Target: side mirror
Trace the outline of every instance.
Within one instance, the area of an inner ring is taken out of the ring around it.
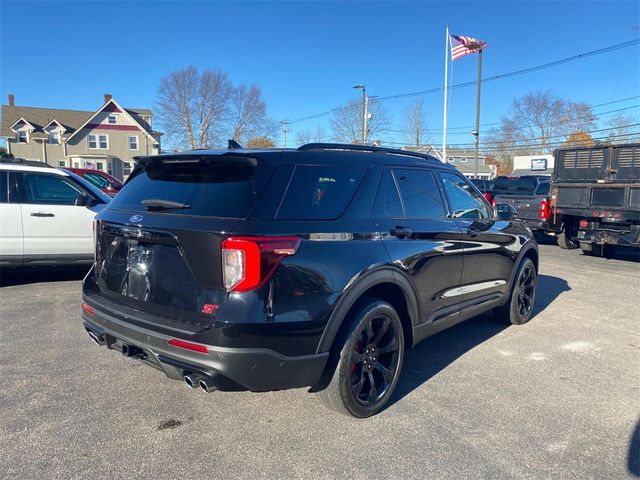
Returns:
[[[499,220],[507,221],[512,220],[516,217],[516,211],[511,205],[507,204],[497,204],[495,207],[496,213]]]
[[[77,206],[83,206],[89,208],[95,205],[100,202],[97,201],[93,198],[85,194],[78,194],[74,200],[74,205]]]
[[[89,197],[84,194],[80,194],[75,197],[74,201],[74,205],[77,206],[87,206],[89,202]]]

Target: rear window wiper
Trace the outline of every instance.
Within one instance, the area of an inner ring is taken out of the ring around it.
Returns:
[[[146,200],[142,200],[141,203],[147,210],[158,210],[181,209],[189,209],[192,207],[190,205],[178,202],[160,199],[148,199]]]

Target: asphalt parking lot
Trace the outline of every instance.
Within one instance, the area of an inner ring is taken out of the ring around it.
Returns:
[[[624,254],[611,259],[585,257],[578,251],[567,251],[543,244],[535,318],[523,327],[506,327],[489,316],[476,318],[426,340],[407,355],[402,378],[391,406],[371,420],[356,420],[328,413],[314,396],[303,390],[263,393],[199,393],[164,377],[161,373],[91,343],[80,323],[80,271],[53,271],[3,276],[0,292],[0,345],[1,357],[0,416],[0,475],[4,478],[252,478],[637,478],[640,474],[640,263]]]

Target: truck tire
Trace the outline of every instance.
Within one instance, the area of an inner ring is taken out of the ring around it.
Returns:
[[[574,241],[567,235],[565,230],[557,235],[557,240],[558,246],[563,249],[575,249],[579,247],[579,243]]]

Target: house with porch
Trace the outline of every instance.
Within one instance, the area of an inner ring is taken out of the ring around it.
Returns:
[[[130,174],[135,156],[160,153],[162,134],[152,129],[152,111],[147,109],[125,108],[118,104],[110,94],[105,94],[103,104],[95,111],[86,111],[44,108],[25,106],[15,106],[15,96],[10,93],[7,105],[2,105],[1,110],[0,137],[5,138],[7,151],[18,158],[41,161],[55,167],[92,168],[104,171],[122,180]]]
[[[486,157],[483,153],[479,155],[478,160],[477,176],[476,177],[475,156],[475,149],[467,149],[447,148],[446,153],[447,157],[446,161],[457,168],[463,174],[469,178],[487,179],[488,180],[492,179],[497,175],[497,170],[495,166],[486,163]],[[441,151],[437,149],[432,145],[421,145],[419,146],[406,146],[402,147],[403,150],[412,151],[431,155],[443,162]]]

